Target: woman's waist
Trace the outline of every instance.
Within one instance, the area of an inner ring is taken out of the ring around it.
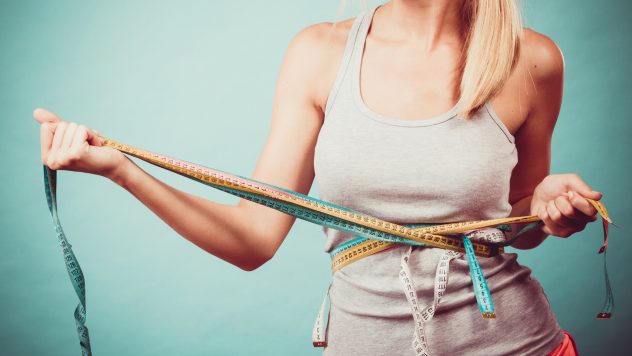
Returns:
[[[331,293],[332,303],[337,303],[342,308],[346,308],[349,312],[391,315],[411,315],[399,277],[401,256],[408,246],[397,246],[351,263],[334,273]],[[501,297],[498,293],[506,289],[510,289],[509,294],[532,294],[541,292],[541,287],[531,277],[531,271],[528,267],[518,264],[515,253],[506,253],[492,257],[479,257],[478,261],[485,276],[492,296],[495,300]],[[408,263],[419,301],[423,306],[433,301],[439,259],[444,249],[422,247],[414,247]],[[466,256],[462,255],[449,262],[449,271],[446,278],[447,286],[440,304],[442,309],[472,304],[476,308],[476,299],[472,286],[472,281]]]

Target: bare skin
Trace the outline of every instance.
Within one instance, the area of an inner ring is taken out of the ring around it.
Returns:
[[[126,189],[179,234],[204,250],[244,270],[254,270],[272,258],[289,232],[296,218],[270,208],[242,199],[235,205],[220,204],[176,189],[154,178],[117,150],[102,146],[96,131],[77,123],[66,121],[43,109],[36,109],[33,116],[41,125],[42,162],[52,169],[79,171],[104,176]],[[519,161],[512,174],[509,201],[512,205],[511,216],[538,215],[547,225],[541,230],[534,230],[513,247],[524,249],[536,247],[549,235],[565,237],[584,229],[586,223],[596,219],[596,211],[584,198],[601,199],[601,193],[595,192],[575,174],[550,175],[550,145],[552,133],[561,106],[564,62],[560,49],[551,39],[530,29],[524,29],[523,49],[517,65],[502,89],[491,101],[493,108],[516,139]],[[362,67],[361,91],[365,102],[372,109],[387,116],[404,119],[430,117],[448,111],[457,100],[456,66],[461,42],[457,12],[460,2],[443,0],[431,1],[392,0],[378,9],[367,38]],[[336,23],[325,22],[308,26],[296,35],[287,48],[276,85],[269,134],[251,178],[307,194],[314,180],[313,156],[314,148],[323,120],[327,97],[334,82],[353,18]]]

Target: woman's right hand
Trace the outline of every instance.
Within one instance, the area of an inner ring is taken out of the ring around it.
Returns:
[[[112,178],[117,173],[117,168],[121,167],[126,157],[123,153],[109,146],[102,146],[102,140],[99,136],[97,131],[91,129],[84,125],[72,122],[64,121],[54,114],[46,110],[39,108],[33,112],[33,118],[41,124],[41,159],[43,164],[53,170],[65,170],[89,173]]]

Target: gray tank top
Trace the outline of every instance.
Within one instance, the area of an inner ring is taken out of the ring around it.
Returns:
[[[434,117],[407,120],[384,116],[367,107],[360,94],[360,67],[366,37],[377,5],[359,15],[355,20],[349,33],[341,64],[327,101],[324,121],[316,143],[314,159],[315,179],[321,199],[399,224],[439,223],[508,217],[512,208],[508,201],[510,177],[518,158],[514,138],[487,101],[468,121],[457,114],[455,108]],[[432,319],[426,325],[426,335],[432,355],[491,355],[504,354],[543,355],[552,350],[562,341],[563,335],[540,284],[532,277],[530,268],[518,264],[516,253],[507,253],[491,258],[478,258],[488,283],[496,310],[497,319],[483,319],[478,311],[466,258],[463,254],[450,262],[447,290]],[[330,355],[359,354],[367,340],[375,340],[362,354],[414,354],[409,340],[403,345],[396,341],[396,333],[412,338],[414,329],[411,311],[398,277],[401,257],[408,247],[401,246],[361,259],[333,274],[329,294],[331,306],[328,329],[329,346],[324,351]],[[433,301],[435,273],[443,249],[414,247],[409,262],[420,304],[425,305]],[[355,236],[323,226],[326,237],[324,249],[327,252]],[[351,329],[376,330],[374,325],[383,325],[382,335],[368,335],[361,344]]]

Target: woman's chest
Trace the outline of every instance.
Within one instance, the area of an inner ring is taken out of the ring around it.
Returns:
[[[512,170],[517,162],[517,154],[514,143],[508,140],[504,133],[491,118],[479,116],[469,121],[456,117],[436,125],[416,127],[400,127],[383,124],[358,115],[339,113],[328,116],[322,128],[315,147],[314,166],[319,192],[324,199],[343,204],[353,208],[366,208],[361,205],[370,200],[394,208],[400,205],[449,202],[456,205],[460,200],[471,201],[474,196],[483,196],[482,201],[497,205],[506,199]]]

